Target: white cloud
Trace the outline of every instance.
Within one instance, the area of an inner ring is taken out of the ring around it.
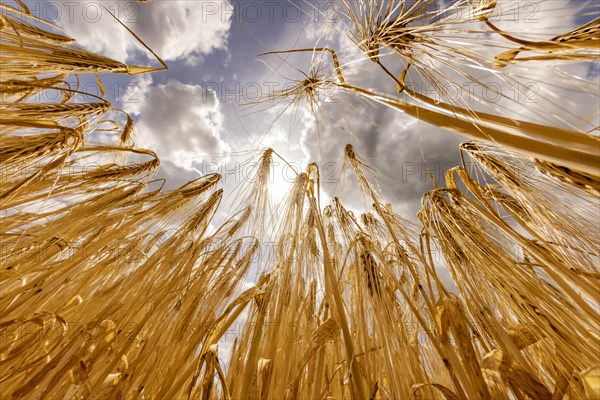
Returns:
[[[78,43],[87,49],[123,61],[131,62],[135,49],[144,50],[132,35],[109,14],[114,14],[133,31],[154,51],[165,60],[176,60],[190,57],[197,61],[202,54],[208,54],[217,49],[226,48],[228,34],[231,24],[231,7],[226,0],[183,0],[175,2],[168,0],[156,0],[143,3],[131,1],[102,1],[94,0],[72,1],[62,0],[52,3],[56,6],[52,11],[47,7],[38,8],[39,13],[46,14],[76,38]],[[60,11],[56,11],[56,7],[60,7]]]
[[[124,104],[124,109],[136,118],[136,141],[141,146],[155,151],[162,160],[167,160],[181,168],[192,169],[192,164],[201,154],[225,152],[230,147],[224,142],[221,136],[223,129],[223,116],[221,112],[219,103],[213,93],[208,91],[199,85],[184,84],[175,80],[170,80],[165,84],[151,85],[151,78],[146,77],[138,79],[141,95],[137,102]]]

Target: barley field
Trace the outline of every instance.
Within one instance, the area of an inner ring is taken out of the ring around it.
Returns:
[[[327,113],[356,113],[373,105],[415,121],[464,138],[461,146],[447,150],[463,160],[423,192],[417,216],[402,215],[380,184],[366,149],[334,139],[347,179],[343,181],[366,206],[360,210],[325,189],[322,160],[311,160],[296,169],[284,194],[273,197],[273,166],[295,164],[276,148],[263,147],[256,151],[252,178],[230,186],[219,172],[200,174],[174,190],[158,174],[162,164],[156,150],[149,149],[135,117],[109,99],[106,79],[158,79],[170,64],[123,20],[115,25],[149,55],[149,63],[136,65],[86,49],[64,28],[36,14],[25,0],[0,4],[0,180],[0,397],[6,399],[309,399],[521,400],[600,399],[600,138],[598,134],[599,78],[580,71],[597,69],[600,52],[600,12],[571,2],[554,2],[554,25],[577,12],[582,24],[553,37],[534,32],[507,31],[491,17],[503,0],[444,0],[442,9],[437,0],[338,0],[335,16],[342,22],[330,31],[339,41],[315,38],[313,47],[272,47],[255,56],[266,68],[289,78],[289,84],[267,94],[289,114],[301,109],[313,124],[314,142],[329,142],[334,129]],[[485,74],[505,83],[540,82],[542,103],[529,107],[507,98],[487,108],[482,95],[469,102],[431,96],[410,82],[443,85],[461,78],[480,82]],[[366,65],[384,86],[370,87],[357,83],[356,64]],[[261,98],[243,107],[258,114],[268,102]],[[323,100],[333,89],[338,97],[335,105]],[[86,90],[82,82],[92,82],[96,91]]]

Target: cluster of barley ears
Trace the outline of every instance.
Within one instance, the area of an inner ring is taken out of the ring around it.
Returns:
[[[472,399],[592,399],[600,396],[600,322],[598,201],[600,196],[598,137],[577,130],[533,123],[437,102],[403,86],[404,73],[393,82],[416,101],[412,103],[346,82],[339,58],[333,49],[311,49],[333,55],[333,70],[327,75],[318,67],[281,96],[314,103],[320,87],[330,85],[473,139],[459,149],[475,168],[455,167],[423,199],[417,225],[396,214],[377,188],[371,170],[350,144],[343,149],[344,161],[372,206],[359,215],[348,210],[337,197],[321,205],[318,163],[299,173],[284,200],[272,205],[267,184],[277,152],[263,150],[254,179],[238,187],[233,211],[221,220],[215,217],[223,197],[218,174],[203,176],[171,192],[154,178],[160,163],[154,153],[134,145],[132,120],[101,97],[85,102],[67,78],[86,74],[146,72],[147,68],[131,66],[82,50],[69,36],[20,9],[3,5],[0,23],[1,68],[0,203],[3,218],[0,227],[0,391],[2,398],[23,399]],[[398,1],[343,1],[357,47],[389,73],[378,56],[383,45],[418,67],[425,57],[438,57],[445,50],[436,33],[450,35],[459,22],[445,27],[442,17],[420,28],[418,11],[427,12],[430,1],[419,1],[421,8]],[[522,43],[509,55],[503,53],[491,61],[467,52],[456,56],[470,62],[490,62],[509,70],[512,63],[549,59],[580,60],[597,56],[597,23],[547,41]],[[496,33],[500,30],[485,18],[495,1],[456,2],[454,8],[467,7]],[[50,91],[60,96],[55,102],[34,101]],[[439,276],[442,268],[450,270],[452,283]],[[521,52],[534,54],[520,59]]]

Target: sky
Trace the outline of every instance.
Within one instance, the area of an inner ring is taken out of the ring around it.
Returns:
[[[374,169],[381,190],[397,211],[406,218],[415,219],[423,193],[434,186],[430,175],[440,183],[446,170],[461,163],[458,145],[466,139],[393,110],[331,90],[322,94],[322,102],[315,119],[306,105],[272,97],[270,93],[288,88],[291,80],[301,80],[314,61],[331,70],[331,61],[327,53],[309,54],[258,55],[265,52],[329,46],[338,52],[347,82],[395,95],[395,84],[351,42],[348,23],[338,13],[339,3],[326,1],[284,0],[263,1],[155,0],[143,3],[129,1],[59,0],[55,1],[26,1],[32,13],[62,26],[85,48],[131,64],[158,65],[155,59],[110,14],[107,9],[132,30],[169,65],[169,70],[137,76],[102,75],[107,99],[133,116],[136,123],[135,139],[138,146],[155,150],[162,161],[158,177],[167,179],[166,189],[178,187],[202,174],[222,171],[225,187],[232,187],[248,179],[249,174],[237,167],[246,159],[256,159],[261,149],[271,147],[291,164],[278,163],[274,171],[272,191],[281,197],[293,179],[292,167],[303,171],[310,162],[319,162],[324,200],[338,195],[350,209],[368,209],[370,201],[359,194],[343,158],[345,143],[353,143],[359,155]],[[447,62],[428,61],[427,70],[446,71],[450,88],[459,87],[461,105],[531,120],[568,126],[571,122],[584,131],[598,126],[597,91],[589,96],[568,91],[572,85],[584,84],[573,80],[572,75],[598,80],[598,65],[587,63],[515,66],[505,78],[486,68],[469,67],[469,77],[453,75],[451,67],[460,57],[445,55]],[[500,1],[495,21],[502,28],[525,37],[541,39],[561,34],[600,14],[592,1]],[[500,51],[489,44],[502,40],[497,35],[469,32],[446,38],[456,46],[492,56]],[[426,94],[432,89],[413,68],[408,75],[416,90]],[[388,65],[403,65],[393,56],[382,56]],[[95,77],[81,84],[93,91]],[[464,27],[478,30],[481,26],[474,23]],[[555,112],[565,116],[562,121],[552,116]],[[589,6],[584,13],[581,9],[585,3]]]

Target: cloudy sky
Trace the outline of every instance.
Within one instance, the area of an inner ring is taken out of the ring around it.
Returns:
[[[442,179],[445,170],[461,162],[457,147],[464,139],[390,109],[330,90],[323,93],[317,124],[304,103],[294,103],[269,96],[272,91],[287,89],[290,81],[304,79],[300,71],[309,72],[311,65],[331,69],[329,55],[296,54],[257,56],[270,51],[328,46],[339,51],[347,82],[393,94],[396,85],[359,51],[349,38],[347,22],[336,15],[337,3],[324,1],[286,0],[258,1],[158,0],[142,3],[127,1],[26,1],[33,13],[63,26],[86,48],[131,64],[156,65],[156,60],[108,13],[107,8],[144,40],[146,44],[167,62],[169,70],[141,76],[103,76],[107,98],[132,115],[136,122],[136,144],[157,151],[162,164],[159,176],[168,178],[167,188],[177,187],[201,174],[218,171],[226,172],[226,185],[239,183],[246,174],[234,172],[238,163],[255,155],[258,150],[270,146],[299,169],[314,161],[319,162],[326,196],[340,195],[350,207],[363,208],[366,203],[355,192],[351,175],[343,173],[343,151],[345,143],[352,143],[361,157],[377,171],[381,189],[401,214],[412,219],[419,208],[421,195],[432,186],[425,164],[437,180]],[[447,70],[448,81],[461,90],[462,105],[562,125],[577,121],[579,129],[590,129],[598,125],[597,100],[575,96],[567,89],[574,84],[572,75],[598,79],[598,69],[586,64],[516,66],[503,78],[484,68],[469,68],[469,75],[498,89],[494,93],[462,76],[453,76],[450,67],[431,61],[431,69]],[[496,25],[519,35],[540,40],[561,34],[598,15],[597,6],[585,1],[500,1]],[[500,51],[491,45],[502,40],[496,35],[472,32],[449,38],[454,44],[492,57]],[[275,191],[283,191],[293,175],[284,164],[275,173]],[[407,78],[425,95],[430,88],[413,68]],[[403,69],[397,58],[385,57],[386,61],[397,74]],[[566,119],[558,120],[551,114],[561,110]],[[463,28],[482,29],[478,24],[465,24]],[[448,55],[449,65],[456,60]]]

